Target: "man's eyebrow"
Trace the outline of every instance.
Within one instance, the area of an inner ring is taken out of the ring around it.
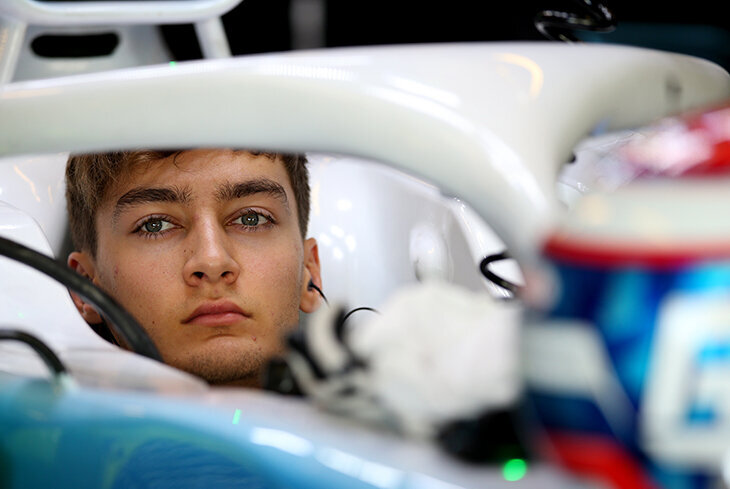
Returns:
[[[216,195],[217,200],[221,202],[237,199],[260,193],[268,194],[279,199],[288,209],[288,200],[286,192],[283,186],[277,182],[266,178],[260,178],[237,183],[226,183],[219,186]]]
[[[181,203],[185,203],[189,202],[191,193],[190,189],[175,187],[139,187],[131,190],[122,195],[117,201],[114,208],[113,219],[116,221],[121,213],[125,208],[131,207],[143,204],[159,202]]]

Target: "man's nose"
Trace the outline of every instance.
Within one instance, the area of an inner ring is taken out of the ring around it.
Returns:
[[[186,250],[187,257],[183,271],[185,280],[188,285],[197,286],[206,283],[216,283],[220,281],[227,284],[235,282],[240,272],[240,266],[233,256],[230,247],[234,245],[227,237],[225,230],[215,225],[206,225],[198,228],[190,240],[191,249]]]

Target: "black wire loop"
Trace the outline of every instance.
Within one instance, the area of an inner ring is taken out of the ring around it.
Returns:
[[[582,7],[585,13],[568,12],[548,9],[540,12],[535,16],[534,23],[537,30],[548,39],[566,42],[580,42],[579,38],[574,34],[574,30],[580,30],[606,33],[613,31],[616,27],[616,21],[613,14],[605,4],[600,1],[586,0],[573,0]]]
[[[496,285],[510,292],[515,296],[520,293],[520,286],[498,275],[489,269],[489,265],[493,262],[511,258],[508,252],[504,251],[503,252],[487,256],[480,262],[480,269],[483,275],[490,281]]]
[[[0,254],[29,266],[49,276],[75,292],[97,308],[117,334],[127,343],[132,351],[152,359],[162,362],[162,358],[157,348],[145,331],[134,318],[111,297],[93,284],[92,282],[47,256],[12,240],[0,236]]]
[[[47,366],[56,376],[67,373],[67,369],[58,356],[54,353],[52,349],[36,336],[16,329],[0,329],[0,340],[12,340],[21,342],[31,347],[41,358]]]
[[[321,289],[310,280],[308,284],[308,289],[315,289],[327,305],[329,303],[327,298]]]
[[[353,313],[365,310],[365,311],[369,311],[377,313],[380,313],[374,308],[365,306],[361,306],[350,310],[351,311],[347,312],[342,319],[342,325]]]

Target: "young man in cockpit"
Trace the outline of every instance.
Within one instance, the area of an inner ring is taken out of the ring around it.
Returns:
[[[71,156],[66,169],[67,201],[74,250],[68,258],[68,265],[110,294],[138,320],[156,345],[166,363],[200,377],[212,384],[258,386],[267,361],[282,351],[284,335],[298,325],[298,311],[313,312],[321,301],[315,286],[322,287],[316,240],[306,237],[309,213],[309,184],[305,156],[212,149],[199,149],[182,151],[140,151]],[[75,293],[71,296],[84,319],[93,326],[104,322],[100,314]]]

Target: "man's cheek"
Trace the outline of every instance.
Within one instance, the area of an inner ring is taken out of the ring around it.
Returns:
[[[159,285],[149,275],[137,270],[132,270],[120,266],[115,268],[112,280],[107,280],[108,286],[106,291],[111,295],[126,308],[131,312],[135,312],[141,310],[148,303],[154,302],[154,294],[160,290]]]
[[[281,292],[285,291],[289,291],[290,295],[298,290],[301,279],[301,264],[290,257],[280,261],[271,275],[271,279],[276,282],[275,289]]]
[[[271,247],[260,253],[249,253],[241,257],[239,261],[243,275],[248,272],[249,276],[258,280],[279,280],[283,279],[294,280],[298,277],[302,262],[301,258],[291,244]]]

